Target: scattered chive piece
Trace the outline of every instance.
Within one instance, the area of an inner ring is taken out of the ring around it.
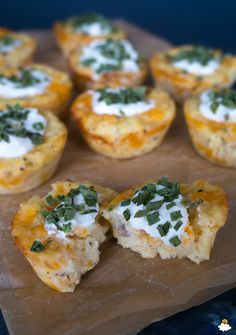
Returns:
[[[123,206],[128,206],[130,203],[131,202],[130,199],[129,199],[122,201],[120,205]]]
[[[130,218],[131,214],[129,210],[130,209],[125,209],[127,210],[123,211],[123,215],[127,222]]]
[[[176,211],[175,211],[171,213],[170,212],[171,219],[172,221],[176,221],[181,218],[182,218],[182,215],[180,210]]]
[[[32,245],[30,249],[33,253],[34,252],[38,253],[44,250],[45,250],[45,246],[38,240],[35,240]]]
[[[169,240],[169,241],[174,247],[176,247],[181,244],[181,242],[177,235],[173,237]]]
[[[175,224],[174,228],[176,231],[182,226],[183,222],[180,220]]]
[[[157,228],[161,237],[165,236],[166,234],[164,230],[163,225],[158,225]]]
[[[160,209],[160,208],[164,202],[164,200],[159,200],[161,201],[157,201],[149,202],[147,205],[147,209],[148,211]]]
[[[167,210],[168,209],[169,209],[175,206],[177,204],[174,202],[172,202],[166,205]]]
[[[53,206],[57,204],[58,202],[58,200],[54,198],[50,195],[48,195],[45,199],[45,201],[49,204],[47,205]]]
[[[169,230],[171,226],[170,222],[168,220],[163,226],[163,228],[166,234],[168,234]]]
[[[138,210],[134,216],[136,218],[143,217],[147,215],[147,210]]]
[[[152,213],[147,215],[147,220],[149,225],[152,225],[158,222],[159,220],[159,214],[158,212],[154,212]]]

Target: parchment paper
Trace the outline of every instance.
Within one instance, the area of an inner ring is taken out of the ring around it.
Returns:
[[[235,285],[236,271],[236,226],[235,222],[236,212],[236,170],[223,168],[212,165],[198,156],[191,145],[180,110],[178,116],[162,145],[151,153],[139,158],[123,161],[119,161],[103,157],[91,151],[79,136],[78,132],[70,123],[70,136],[68,144],[56,175],[46,185],[27,193],[15,196],[0,196],[0,202],[0,304],[11,335],[55,335],[104,334],[108,335],[133,334],[148,324],[207,300]],[[210,261],[204,262],[198,266],[186,259],[178,260],[143,259],[131,250],[124,250],[112,240],[105,243],[102,247],[101,260],[97,267],[85,275],[74,293],[57,293],[45,285],[38,279],[25,259],[13,244],[10,234],[11,218],[18,208],[19,204],[35,193],[43,195],[49,190],[50,183],[67,178],[93,181],[118,190],[123,190],[133,185],[163,175],[185,183],[200,178],[205,178],[224,187],[230,195],[230,215],[227,225],[218,233]],[[168,47],[168,43],[124,22],[119,23],[128,31],[130,38],[145,56],[149,56],[157,50],[162,50]],[[34,33],[40,44],[37,56],[37,61],[45,62],[59,68],[66,68],[65,62],[57,50],[51,33],[47,32]]]

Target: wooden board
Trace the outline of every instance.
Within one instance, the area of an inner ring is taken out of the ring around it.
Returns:
[[[236,199],[235,170],[214,166],[198,156],[191,145],[180,109],[175,121],[163,144],[151,153],[131,160],[119,161],[107,158],[97,154],[90,150],[80,137],[78,131],[70,121],[69,125],[70,135],[65,152],[57,172],[51,181],[36,190],[16,196],[1,196],[0,209],[1,216],[0,225],[0,304],[11,335],[39,335],[120,334],[133,334],[155,320],[159,320],[177,312],[203,302],[228,289],[235,285],[236,265],[235,234]],[[84,276],[81,283],[74,293],[62,294],[55,292],[42,283],[35,275],[27,262],[13,244],[10,234],[11,219],[20,203],[34,194],[44,195],[49,189],[50,183],[61,179],[90,180],[120,191],[151,178],[160,177],[167,174],[172,179],[187,182],[200,178],[206,178],[213,182],[221,185],[229,192],[231,209],[229,221],[226,226],[218,235],[210,261],[197,266],[188,260],[171,260],[163,261],[158,258],[151,260],[144,259],[130,250],[124,250],[112,240],[105,243],[102,248],[101,261],[95,269]],[[39,47],[35,60],[49,64],[61,69],[67,69],[66,63],[58,51],[51,31],[31,32],[38,39]],[[136,27],[124,22],[118,23],[127,30],[131,40],[145,57],[150,57],[156,50],[164,50],[170,46],[167,42],[151,35]]]

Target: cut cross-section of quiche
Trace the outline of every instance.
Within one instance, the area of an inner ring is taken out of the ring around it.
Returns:
[[[102,215],[111,222],[114,236],[117,238],[119,244],[125,248],[129,248],[139,253],[145,258],[153,258],[159,254],[161,258],[165,259],[175,257],[181,258],[186,257],[197,264],[204,260],[208,260],[217,232],[226,222],[228,212],[227,195],[220,187],[211,184],[205,180],[198,180],[191,184],[184,184],[174,183],[164,177],[160,180],[153,180],[137,188],[133,188],[118,195],[107,205],[102,210]]]
[[[16,245],[21,251],[27,259],[40,279],[46,284],[57,291],[64,292],[72,292],[80,281],[82,275],[93,268],[99,261],[99,247],[106,237],[106,233],[109,229],[109,224],[99,213],[100,209],[100,205],[110,201],[115,194],[112,190],[99,186],[88,183],[83,183],[67,181],[65,182],[58,182],[52,185],[52,191],[44,198],[35,196],[21,205],[20,209],[14,217],[12,225],[12,235]]]

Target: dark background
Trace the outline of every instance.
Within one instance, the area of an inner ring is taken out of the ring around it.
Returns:
[[[38,1],[34,0],[26,0],[4,1],[2,0],[0,8],[0,20],[1,24],[15,29],[34,28],[50,28],[55,19],[61,19],[71,15],[78,14],[85,12],[97,11],[111,17],[122,17],[139,25],[154,33],[164,37],[170,40],[176,44],[188,43],[196,43],[205,44],[212,47],[218,47],[231,52],[236,52],[236,0],[42,0]]]

